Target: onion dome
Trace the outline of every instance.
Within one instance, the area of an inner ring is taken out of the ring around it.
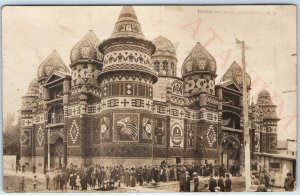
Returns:
[[[273,104],[271,98],[270,93],[266,90],[262,90],[258,95],[257,104],[259,107],[260,112],[261,116],[265,119],[279,119],[277,118],[276,109],[276,105]]]
[[[162,36],[159,36],[152,41],[156,47],[156,49],[152,56],[152,64],[154,68],[155,73],[159,76],[176,76],[177,65],[176,50],[174,46],[171,41]]]
[[[197,43],[195,46],[186,58],[182,66],[182,75],[184,76],[190,73],[205,72],[209,72],[215,75],[216,73],[216,62],[212,55],[198,42]]]
[[[28,87],[27,92],[25,96],[38,96],[39,91],[39,87],[38,80],[36,77],[35,79],[33,79],[30,83]]]
[[[67,73],[70,73],[70,71],[63,61],[62,59],[56,50],[54,50],[42,63],[39,67],[37,73],[39,81],[40,80],[46,79],[49,76],[55,71],[59,71]]]
[[[155,52],[152,56],[164,56],[176,58],[176,50],[172,42],[166,38],[162,36],[160,36],[156,38],[152,40],[152,41],[156,47],[156,51]]]
[[[38,80],[39,79],[35,78],[30,83],[28,87],[27,92],[23,97],[22,95],[22,105],[21,110],[32,110],[34,106],[35,99],[37,98],[39,91],[39,87]]]
[[[267,97],[269,99],[268,97],[270,97],[270,93],[266,90],[265,89],[261,91],[258,95],[258,97]]]
[[[102,62],[103,58],[103,56],[98,50],[98,48],[100,41],[92,30],[90,30],[73,48],[71,51],[70,57],[71,63],[73,63],[79,60],[93,60]]]
[[[241,90],[243,87],[243,71],[241,66],[235,61],[234,61],[230,67],[228,69],[221,79],[221,82],[226,81],[233,81]],[[251,77],[246,72],[246,79],[247,89],[250,89],[251,83]]]
[[[138,20],[135,12],[132,6],[123,6],[122,10],[116,23],[114,29],[112,33],[111,38],[116,38],[123,37],[121,38],[128,37],[133,37],[138,38],[145,39],[144,35],[142,32],[141,26]]]

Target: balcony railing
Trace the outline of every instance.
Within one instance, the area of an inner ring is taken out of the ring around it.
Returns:
[[[60,123],[63,123],[64,121],[64,116],[63,114],[49,113],[48,114],[48,125]]]

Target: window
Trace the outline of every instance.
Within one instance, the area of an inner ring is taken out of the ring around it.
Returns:
[[[274,162],[270,162],[269,165],[269,169],[280,169],[280,163]]]

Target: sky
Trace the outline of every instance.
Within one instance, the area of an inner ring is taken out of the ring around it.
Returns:
[[[288,139],[296,139],[296,57],[296,26],[296,6],[272,6],[262,5],[258,6],[134,6],[138,18],[144,34],[147,39],[151,40],[160,35],[166,37],[175,45],[178,62],[177,67],[177,75],[181,76],[181,64],[198,41],[213,55],[217,63],[217,73],[216,84],[218,84],[222,76],[234,61],[241,62],[241,50],[236,47],[235,39],[244,40],[246,45],[246,59],[247,71],[252,79],[251,96],[256,103],[257,94],[263,89],[267,89],[271,94],[273,103],[277,105],[277,115],[281,119],[278,124],[278,136],[280,140]],[[121,10],[119,6],[26,6],[5,6],[3,10],[2,38],[3,42],[3,114],[4,118],[8,113],[16,113],[21,107],[21,98],[26,92],[30,81],[37,76],[37,68],[53,50],[57,50],[66,64],[70,65],[70,51],[75,45],[89,30],[93,30],[101,41],[110,37],[115,23]]]

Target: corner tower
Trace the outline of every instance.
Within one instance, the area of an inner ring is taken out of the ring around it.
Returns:
[[[276,113],[276,105],[273,104],[271,98],[270,93],[266,90],[262,90],[258,95],[257,104],[259,108],[260,118],[262,119],[260,128],[261,130],[261,152],[273,153],[277,153],[277,123],[279,120]]]
[[[101,89],[100,141],[101,147],[100,153],[101,159],[111,159],[117,157],[124,157],[119,163],[127,163],[127,161],[139,161],[140,157],[152,158],[152,153],[151,146],[152,140],[153,88],[153,84],[157,81],[157,77],[154,72],[151,63],[151,56],[155,50],[155,46],[152,42],[145,39],[139,22],[132,6],[124,6],[115,25],[113,32],[110,38],[102,42],[99,47],[99,51],[104,54],[103,69],[98,78]]]
[[[219,148],[221,112],[219,105],[219,101],[215,94],[216,62],[212,55],[198,42],[186,58],[182,66],[182,78],[184,85],[185,107],[196,113],[196,114],[193,118],[194,120],[187,121],[185,125],[190,128],[196,137],[194,155],[198,158],[204,159],[219,160]]]

